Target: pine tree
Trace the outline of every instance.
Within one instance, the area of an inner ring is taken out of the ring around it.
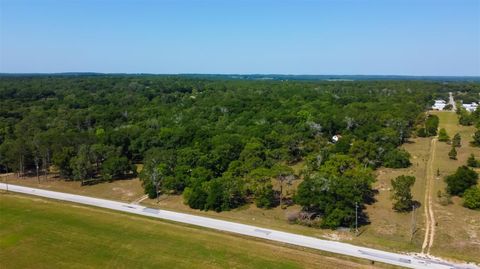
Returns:
[[[454,146],[452,146],[452,148],[448,154],[450,159],[456,160],[457,158],[457,152]]]
[[[467,166],[472,167],[478,167],[479,165],[479,163],[475,158],[474,154],[471,154],[467,160]]]
[[[461,137],[459,133],[456,133],[452,140],[452,146],[455,147],[461,147]]]
[[[447,133],[445,129],[446,128],[441,128],[438,134],[438,140],[444,142],[446,142],[450,140],[450,138]]]

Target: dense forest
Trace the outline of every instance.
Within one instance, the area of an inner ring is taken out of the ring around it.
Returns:
[[[210,79],[173,76],[66,76],[0,77],[0,171],[36,174],[40,181],[46,173],[57,174],[67,180],[80,180],[85,184],[100,181],[136,177],[138,173],[147,194],[152,198],[163,192],[183,194],[186,203],[193,208],[218,211],[227,210],[252,202],[262,207],[286,206],[293,203],[301,204],[310,221],[321,215],[321,222],[311,224],[326,227],[351,226],[354,222],[355,206],[359,205],[360,214],[365,222],[369,217],[362,213],[363,205],[373,201],[372,184],[375,180],[372,171],[381,166],[396,168],[410,166],[409,153],[399,148],[411,135],[431,136],[436,134],[438,120],[424,113],[434,98],[447,96],[453,84],[422,81],[267,81]],[[296,179],[302,179],[296,193],[289,192],[289,188]],[[294,169],[299,163],[302,170]]]

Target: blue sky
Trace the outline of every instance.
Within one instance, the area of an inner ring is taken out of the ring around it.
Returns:
[[[64,0],[52,1],[0,0],[0,72],[71,72],[75,71],[145,73],[264,73],[291,74],[468,75],[480,76],[480,0],[428,0],[274,1],[205,1]]]

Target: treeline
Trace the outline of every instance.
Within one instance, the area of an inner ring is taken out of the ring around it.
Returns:
[[[314,82],[210,80],[160,76],[74,76],[70,77],[0,77],[0,162],[2,171],[13,171],[23,174],[28,172],[40,174],[58,173],[67,180],[109,180],[135,176],[138,170],[146,192],[153,198],[160,192],[183,193],[186,203],[193,208],[218,211],[231,209],[252,201],[260,207],[286,206],[293,203],[302,204],[310,219],[320,218],[318,225],[327,227],[348,226],[353,223],[355,203],[366,220],[362,210],[364,204],[372,201],[373,170],[382,165],[395,168],[410,166],[409,154],[398,148],[419,127],[425,129],[425,135],[433,135],[435,119],[423,113],[442,84],[432,82],[410,81]],[[293,181],[304,178],[296,195]],[[299,163],[305,168],[301,171],[293,170],[292,166]],[[335,144],[332,140],[335,134],[341,138]]]

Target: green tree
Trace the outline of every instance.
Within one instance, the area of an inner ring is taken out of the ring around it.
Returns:
[[[394,168],[403,168],[407,167],[411,165],[410,158],[410,154],[406,151],[403,149],[393,149],[385,154],[384,159],[384,163],[385,167]]]
[[[450,159],[455,160],[457,159],[457,152],[455,147],[453,145],[451,149],[448,154],[448,155]]]
[[[467,166],[472,167],[474,168],[479,166],[479,162],[476,159],[474,155],[475,154],[471,154],[467,160]]]
[[[463,206],[468,208],[471,209],[480,209],[480,188],[478,187],[473,186],[466,190],[463,196],[464,199]]]
[[[349,153],[349,154],[353,156],[358,159],[360,163],[367,165],[373,168],[378,166],[380,163],[379,157],[380,157],[377,151],[377,146],[374,142],[359,140],[361,141],[355,141],[350,148]]]
[[[158,203],[160,188],[166,176],[167,166],[165,163],[160,163],[158,159],[154,156],[150,156],[140,174],[140,179],[142,180],[142,184],[144,188],[145,193],[149,196],[150,199],[157,198]]]
[[[295,202],[302,206],[304,210],[313,213],[314,216],[322,216],[321,227],[333,228],[341,226],[352,226],[355,222],[355,205],[359,205],[360,224],[368,218],[363,212],[363,205],[372,201],[373,197],[373,191],[370,185],[375,181],[370,169],[363,166],[355,159],[351,157],[343,155],[334,155],[327,161],[322,166],[319,171],[313,173],[307,176],[299,186],[295,198]]]
[[[455,147],[461,147],[461,137],[459,133],[456,133],[453,138],[452,141],[452,146]]]
[[[473,146],[480,147],[480,129],[479,129],[474,133],[473,137],[473,141],[471,143]]]
[[[60,175],[61,176],[65,178],[71,178],[73,173],[73,169],[70,165],[71,161],[74,156],[74,152],[75,152],[73,147],[64,147],[60,150],[54,152],[53,159],[53,164],[58,168]]]
[[[183,196],[185,203],[189,205],[191,208],[196,209],[202,209],[202,211],[205,207],[206,202],[208,194],[207,193],[202,185],[202,184],[197,183],[191,187],[186,187],[183,193]]]
[[[70,161],[70,167],[72,171],[73,179],[78,180],[82,180],[82,185],[87,178],[92,178],[93,174],[93,167],[90,156],[90,150],[88,146],[89,145],[81,145],[79,148],[77,155],[73,157]]]
[[[411,189],[415,182],[415,177],[402,175],[396,178],[391,180],[392,188],[392,194],[391,196],[394,201],[393,209],[400,212],[408,211],[412,210],[412,207],[414,202],[412,198]]]
[[[272,168],[272,169],[274,177],[278,183],[279,187],[280,187],[279,192],[279,198],[280,206],[282,206],[283,201],[284,197],[284,193],[286,186],[291,186],[292,182],[295,177],[294,174],[293,169],[285,165],[277,164]]]
[[[255,189],[255,204],[260,208],[271,208],[275,206],[276,204],[276,197],[275,192],[271,183],[266,183],[259,186]]]
[[[359,204],[360,223],[366,220],[366,216],[363,212],[363,204],[366,202],[365,197],[371,194],[370,185],[374,178],[350,178],[343,176],[336,176],[321,174],[316,174],[307,178],[299,185],[295,199],[298,204],[302,206],[304,210],[315,214],[322,217],[321,226],[325,228],[335,228],[341,226],[352,226],[355,222],[355,205]]]
[[[427,136],[433,136],[437,135],[437,131],[439,122],[439,120],[438,116],[434,115],[428,115],[428,116],[425,123],[425,127]]]
[[[131,173],[132,176],[136,175],[135,166],[129,163],[128,159],[126,157],[112,156],[106,159],[103,163],[101,167],[101,174],[103,179],[106,180],[111,181],[112,179],[124,177]]]
[[[471,169],[466,166],[462,166],[457,169],[455,173],[446,177],[445,180],[447,184],[447,190],[450,194],[462,196],[465,191],[472,186],[476,186],[478,179],[478,175],[475,171]]]
[[[438,140],[442,142],[447,142],[451,139],[450,138],[447,133],[445,129],[446,128],[441,128],[439,131],[438,136]]]

